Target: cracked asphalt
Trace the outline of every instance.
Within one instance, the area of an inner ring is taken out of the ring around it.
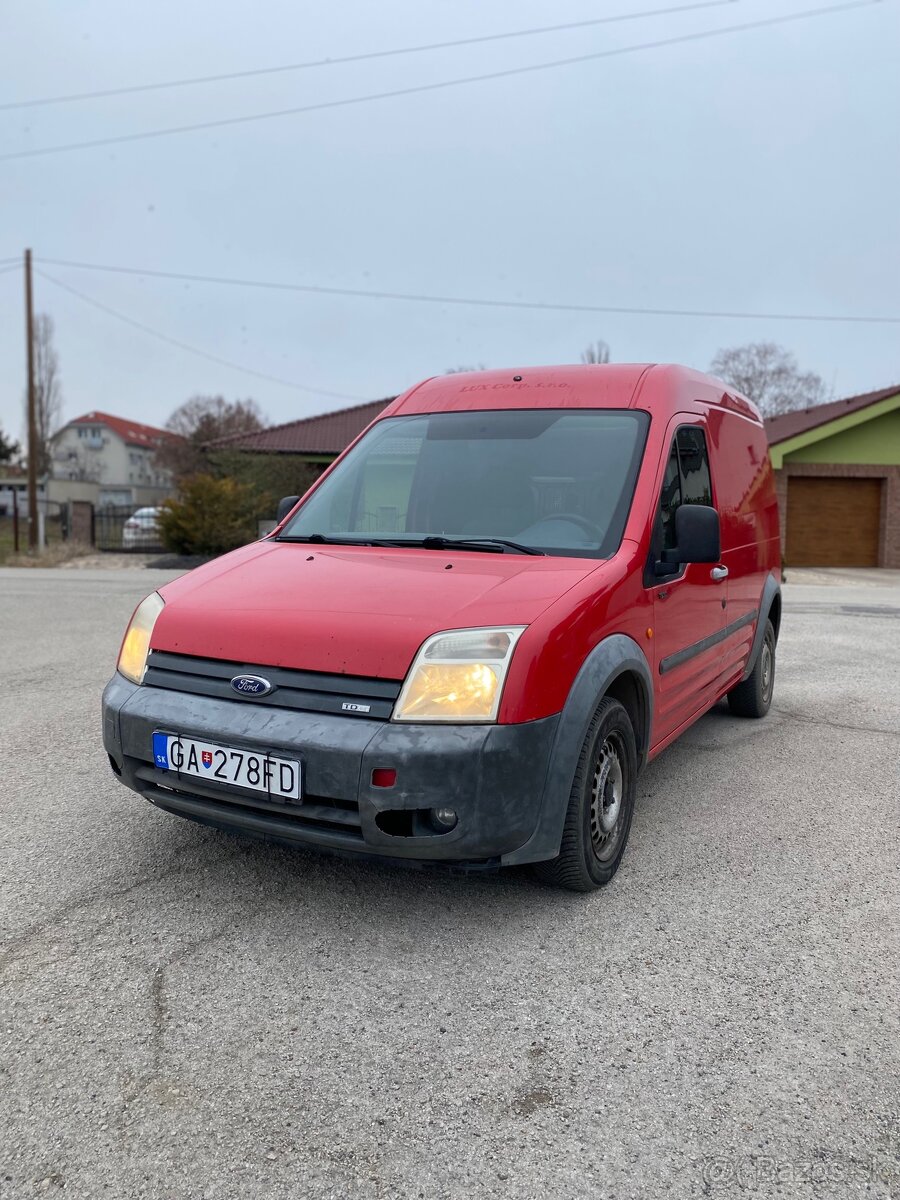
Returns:
[[[100,740],[99,698],[134,603],[168,577],[156,571],[0,571],[0,644],[3,664],[0,874],[0,1196],[356,1198],[757,1196],[890,1198],[900,1195],[900,855],[900,573],[792,573],[786,588],[773,713],[763,723],[735,719],[720,705],[643,774],[630,846],[614,884],[589,897],[544,890],[525,871],[486,877],[452,877],[350,862],[244,841],[164,815],[121,787],[108,770]]]

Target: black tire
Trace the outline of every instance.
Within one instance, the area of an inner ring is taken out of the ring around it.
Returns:
[[[765,717],[770,708],[774,689],[776,640],[774,628],[771,621],[767,619],[762,645],[753,670],[750,675],[727,694],[727,699],[732,713],[741,717],[758,718]]]
[[[541,882],[579,892],[592,891],[608,883],[619,867],[628,839],[634,808],[637,771],[637,754],[634,730],[626,710],[617,700],[607,697],[600,702],[589,726],[575,772],[558,857],[535,865],[535,871]]]

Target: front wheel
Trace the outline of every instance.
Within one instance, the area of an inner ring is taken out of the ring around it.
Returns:
[[[628,840],[635,800],[637,761],[635,733],[626,710],[617,700],[607,697],[599,704],[588,729],[575,772],[558,857],[535,865],[536,874],[543,882],[575,891],[590,891],[609,883],[619,866]]]
[[[732,713],[739,716],[754,718],[762,718],[769,712],[774,688],[776,636],[772,622],[767,619],[762,645],[754,668],[750,675],[727,694],[727,699]]]

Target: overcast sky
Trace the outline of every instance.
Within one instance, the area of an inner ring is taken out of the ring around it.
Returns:
[[[0,162],[0,260],[31,246],[37,259],[66,259],[136,268],[387,291],[607,306],[900,316],[899,2],[888,0],[871,7],[464,86],[120,145]],[[317,295],[109,274],[44,264],[41,269],[105,306],[205,352],[310,389],[265,381],[160,342],[36,276],[36,308],[55,320],[66,419],[95,408],[161,425],[180,402],[196,393],[255,398],[271,421],[279,422],[386,395],[461,363],[507,366],[577,361],[585,344],[602,337],[617,361],[679,361],[705,369],[718,347],[765,339],[781,342],[841,396],[900,382],[900,326],[510,310]],[[197,0],[124,6],[120,0],[30,0],[0,13],[0,102],[347,55],[665,7],[688,0],[420,0],[258,1],[252,6]],[[717,7],[431,52],[87,102],[0,111],[0,154],[310,104],[533,64],[826,6],[835,0],[737,0]],[[24,355],[21,273],[0,273],[0,426],[20,437]]]

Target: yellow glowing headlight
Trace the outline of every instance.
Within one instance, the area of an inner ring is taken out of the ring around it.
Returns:
[[[156,621],[164,606],[164,602],[157,592],[153,592],[139,604],[132,617],[121,646],[117,666],[118,671],[137,684],[142,682],[148,655],[151,634]]]
[[[490,722],[496,719],[504,680],[515,645],[525,627],[498,628],[454,631],[435,635],[426,641],[417,655],[398,698],[393,719],[397,721],[420,722]]]

